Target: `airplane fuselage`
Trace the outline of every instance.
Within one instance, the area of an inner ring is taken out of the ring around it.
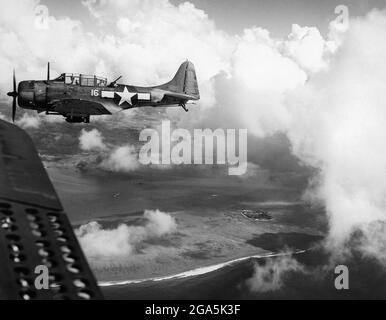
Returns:
[[[118,79],[109,84],[105,78],[80,74],[64,73],[54,80],[49,80],[49,64],[47,80],[33,80],[20,82],[16,91],[16,82],[14,74],[14,90],[7,94],[13,98],[12,118],[14,119],[16,107],[16,97],[19,107],[49,114],[56,114],[64,116],[68,122],[89,122],[91,115],[108,115],[122,110],[139,107],[180,106],[187,112],[185,105],[188,101],[200,99],[195,70],[191,62],[187,61],[182,63],[173,79],[167,83],[158,86],[144,87],[121,84],[117,84]]]
[[[154,87],[142,87],[118,84],[112,87],[104,86],[84,86],[73,84],[67,84],[52,80],[48,81],[23,81],[19,83],[18,90],[18,102],[19,106],[25,109],[30,109],[49,114],[62,114],[70,123],[72,118],[75,122],[82,122],[92,115],[99,115],[110,114],[126,109],[149,106],[153,107],[164,106],[180,105],[190,100],[196,100],[195,97],[184,94],[171,96],[171,92]]]

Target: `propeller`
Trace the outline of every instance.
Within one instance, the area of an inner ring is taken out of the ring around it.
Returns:
[[[8,96],[13,97],[12,110],[12,119],[14,123],[16,112],[16,99],[18,95],[17,88],[16,89],[16,84],[15,69],[13,72],[13,91],[7,93]]]
[[[12,110],[12,121],[14,122],[16,114],[16,110],[17,104],[16,98],[18,97],[17,86],[16,81],[15,70],[13,70],[13,91],[7,93],[8,96],[13,97]],[[48,62],[47,67],[47,81],[51,80],[50,79],[50,62]]]

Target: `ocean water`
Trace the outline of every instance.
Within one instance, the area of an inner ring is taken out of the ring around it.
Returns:
[[[106,122],[95,122],[87,126],[62,123],[45,123],[38,129],[30,129],[29,132],[36,144],[69,217],[74,226],[92,221],[103,221],[107,227],[115,227],[116,223],[135,219],[147,209],[159,209],[166,212],[189,212],[179,216],[179,232],[173,245],[162,239],[173,254],[157,275],[149,274],[133,277],[128,272],[113,278],[106,274],[99,278],[98,270],[94,270],[100,282],[104,294],[107,299],[357,299],[386,298],[386,276],[382,267],[374,260],[355,254],[349,260],[337,261],[331,266],[328,254],[321,249],[315,249],[316,243],[322,240],[327,231],[327,220],[324,210],[312,208],[302,203],[301,197],[311,175],[310,169],[299,167],[282,139],[260,141],[250,140],[249,144],[253,143],[249,160],[261,166],[258,174],[247,179],[226,176],[218,167],[209,169],[185,167],[162,170],[148,168],[133,172],[107,172],[97,167],[96,160],[103,155],[98,152],[86,152],[79,149],[79,138],[82,129],[98,129],[103,135],[106,143],[115,147],[138,143],[138,131],[148,125],[157,126],[165,115],[151,111],[137,112],[123,121],[113,118]],[[257,285],[251,289],[249,281],[256,272],[256,266],[263,266],[280,260],[283,252],[297,252],[292,257],[302,268],[283,272],[280,277],[280,284],[268,291]],[[238,210],[261,208],[272,214],[273,220],[262,224],[246,221],[237,215]],[[350,290],[337,290],[334,285],[335,276],[334,269],[337,263],[347,264],[350,271]],[[244,257],[235,257],[236,250],[230,246],[223,248],[224,242],[248,248],[249,253],[256,249],[256,254],[248,254]],[[184,266],[183,270],[171,272],[175,260],[186,261],[188,256],[193,263],[191,268]],[[162,241],[143,244],[147,249],[162,247]],[[156,255],[154,260],[147,259],[139,269],[158,260]],[[79,170],[78,166],[80,162],[87,164],[86,170]],[[213,262],[216,254],[220,255],[222,262]],[[202,234],[211,235],[208,242]],[[186,249],[191,256],[181,254]],[[213,238],[214,228],[217,234]]]
[[[166,277],[162,279],[157,279],[132,282],[124,284],[102,283],[102,291],[107,299],[153,299],[158,300],[169,299],[173,300],[182,299],[212,299],[216,300],[229,299],[243,300],[248,299],[386,299],[386,273],[383,267],[373,260],[364,258],[358,255],[345,262],[349,268],[349,290],[337,290],[334,285],[335,277],[334,268],[328,265],[328,256],[322,249],[313,249],[306,251],[301,251],[293,256],[305,269],[301,271],[289,271],[282,276],[282,283],[280,287],[274,290],[267,291],[251,290],[247,284],[254,272],[256,264],[264,264],[267,259],[278,259],[275,255],[268,257],[253,257],[224,265],[219,268],[207,269],[205,273],[198,274],[191,272],[179,277]]]

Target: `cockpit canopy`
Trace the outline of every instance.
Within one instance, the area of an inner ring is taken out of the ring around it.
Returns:
[[[53,80],[59,82],[63,82],[66,84],[72,85],[89,86],[96,86],[103,87],[107,86],[107,78],[100,77],[93,75],[76,74],[72,73],[63,73],[57,78]]]

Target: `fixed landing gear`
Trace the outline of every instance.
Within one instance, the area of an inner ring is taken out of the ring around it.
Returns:
[[[90,121],[90,116],[67,116],[65,120],[69,123],[89,123]]]

